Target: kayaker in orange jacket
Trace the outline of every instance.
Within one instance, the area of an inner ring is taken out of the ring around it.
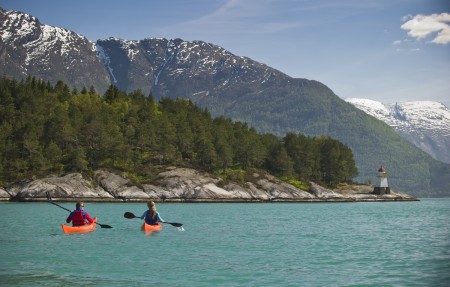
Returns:
[[[83,210],[84,206],[83,202],[80,201],[76,203],[76,209],[70,213],[66,220],[67,223],[70,223],[72,220],[72,225],[75,226],[81,226],[86,224],[93,223],[93,220],[87,212]]]
[[[144,212],[140,218],[143,219],[145,219],[145,222],[150,225],[157,225],[159,221],[160,222],[164,222],[164,221],[159,214],[156,209],[156,204],[152,201],[147,202],[148,210]]]

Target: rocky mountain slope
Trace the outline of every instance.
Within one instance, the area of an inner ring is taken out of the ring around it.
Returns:
[[[400,135],[436,159],[450,164],[450,110],[442,104],[437,102],[425,101],[402,102],[388,105],[376,101],[365,99],[350,98],[345,100],[368,114],[384,122],[395,129]]]
[[[126,91],[140,89],[146,94],[151,92],[155,99],[166,97],[177,97],[190,99],[198,105],[207,108],[215,116],[223,115],[229,118],[246,122],[260,132],[269,132],[283,137],[287,132],[303,133],[312,136],[328,135],[345,143],[352,149],[360,174],[357,180],[363,182],[370,181],[381,163],[388,168],[391,178],[392,187],[407,192],[429,194],[450,191],[450,166],[436,161],[403,139],[384,123],[368,115],[341,99],[322,83],[305,79],[294,79],[274,69],[245,57],[239,57],[218,46],[200,41],[189,42],[178,39],[148,39],[132,41],[114,38],[104,39],[91,43],[84,37],[66,29],[48,26],[39,22],[37,18],[23,13],[0,10],[0,17],[0,72],[9,77],[21,78],[30,75],[54,82],[61,80],[77,88],[93,86],[101,95],[111,83]]]
[[[37,18],[27,14],[0,10],[1,37],[0,50],[0,64],[2,71],[7,75],[19,79],[31,74],[54,83],[60,80],[79,88],[93,86],[103,92],[110,84],[109,76],[102,62],[98,59],[96,45],[84,37],[69,30],[40,23]]]

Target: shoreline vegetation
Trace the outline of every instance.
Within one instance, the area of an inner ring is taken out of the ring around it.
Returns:
[[[288,133],[282,138],[269,133],[261,134],[245,123],[221,117],[213,118],[208,109],[199,107],[189,100],[165,98],[155,102],[151,94],[146,96],[139,90],[129,93],[122,92],[112,84],[102,97],[93,88],[80,90],[72,89],[60,81],[55,85],[32,77],[19,81],[2,77],[0,81],[0,186],[7,186],[12,183],[33,178],[44,178],[52,174],[59,175],[78,173],[92,179],[98,170],[120,171],[137,186],[153,182],[159,178],[160,166],[182,166],[205,172],[222,178],[221,185],[225,185],[229,182],[244,183],[248,181],[245,177],[254,170],[273,175],[297,186],[311,181],[327,187],[335,187],[344,182],[350,183],[358,174],[352,150],[341,142],[327,136],[310,137],[302,134]]]

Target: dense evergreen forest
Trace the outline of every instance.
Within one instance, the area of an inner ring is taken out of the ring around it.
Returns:
[[[213,118],[207,109],[202,109],[188,100],[164,98],[156,102],[151,95],[146,96],[139,90],[126,93],[111,85],[103,96],[98,95],[93,87],[79,91],[60,81],[54,85],[32,77],[19,81],[2,77],[0,81],[0,186],[22,179],[71,172],[80,172],[89,176],[95,170],[102,168],[124,172],[139,182],[151,181],[155,167],[173,165],[191,167],[235,180],[235,176],[255,169],[266,171],[286,180],[304,182],[313,181],[332,187],[341,182],[350,182],[358,173],[351,149],[339,141],[323,136],[311,138],[301,134],[288,133],[283,139],[271,134],[259,134],[245,123],[232,121],[223,117]]]

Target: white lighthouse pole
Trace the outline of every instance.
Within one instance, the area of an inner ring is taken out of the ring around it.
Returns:
[[[378,171],[377,179],[376,184],[374,191],[375,194],[379,194],[381,195],[390,193],[390,189],[388,183],[387,177],[387,173],[384,167],[382,166],[381,166]]]

